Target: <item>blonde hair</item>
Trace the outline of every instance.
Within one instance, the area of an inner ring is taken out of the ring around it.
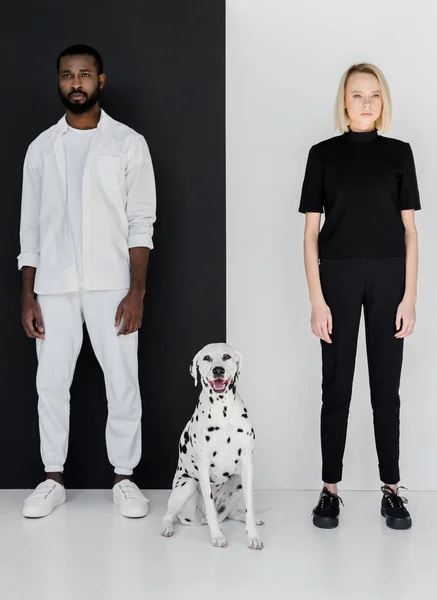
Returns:
[[[344,133],[348,131],[350,123],[350,119],[346,109],[345,100],[345,92],[348,79],[354,73],[366,73],[374,75],[378,80],[381,92],[382,100],[382,110],[380,115],[375,124],[376,129],[381,132],[387,132],[390,126],[392,115],[392,105],[390,93],[387,81],[382,71],[372,64],[368,63],[359,63],[351,66],[342,76],[338,90],[335,106],[335,127],[340,133]]]

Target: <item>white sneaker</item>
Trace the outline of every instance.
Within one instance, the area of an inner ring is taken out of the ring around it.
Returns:
[[[37,486],[35,490],[28,496],[24,502],[22,512],[23,516],[30,518],[37,518],[49,515],[53,510],[53,509],[62,504],[66,501],[66,492],[64,487],[53,480],[46,480]]]
[[[119,507],[121,514],[126,517],[133,518],[138,518],[146,516],[148,512],[149,499],[145,498],[141,491],[136,484],[126,478],[113,487],[113,501],[115,505]]]

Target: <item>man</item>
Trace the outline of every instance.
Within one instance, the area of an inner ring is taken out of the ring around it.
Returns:
[[[144,517],[148,510],[148,501],[130,478],[141,457],[141,402],[137,370],[138,331],[142,323],[147,269],[155,219],[156,201],[153,169],[148,147],[143,137],[128,127],[112,119],[100,108],[99,98],[106,81],[101,57],[97,51],[87,46],[77,45],[62,52],[58,59],[58,90],[67,113],[56,125],[45,131],[29,146],[24,166],[20,236],[21,246],[18,265],[22,272],[22,323],[28,337],[36,339],[38,361],[37,382],[41,453],[47,477],[24,502],[23,513],[26,517],[44,517],[66,500],[62,474],[68,448],[70,387],[81,345],[85,321],[94,351],[104,373],[108,405],[106,436],[108,455],[115,472],[113,499],[123,515],[129,517]]]

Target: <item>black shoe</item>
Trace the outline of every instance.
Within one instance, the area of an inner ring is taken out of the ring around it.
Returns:
[[[381,503],[381,515],[386,519],[386,523],[389,528],[399,530],[403,530],[411,528],[412,524],[411,516],[403,504],[409,503],[407,499],[400,496],[391,488],[385,485],[380,488],[383,493],[383,497]],[[405,489],[407,488],[399,487],[398,489]]]
[[[313,516],[313,524],[317,527],[325,529],[332,529],[337,527],[339,523],[340,505],[340,501],[343,505],[342,499],[337,495],[328,491],[325,486],[320,494],[319,501],[312,514]]]

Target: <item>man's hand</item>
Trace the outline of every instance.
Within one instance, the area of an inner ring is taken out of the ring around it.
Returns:
[[[122,321],[122,326],[116,335],[128,335],[137,331],[141,328],[143,316],[143,307],[144,293],[130,291],[121,302],[118,307],[115,320],[115,327],[118,327]]]
[[[44,339],[45,333],[41,310],[40,306],[34,297],[34,293],[27,293],[22,295],[22,308],[21,319],[23,327],[27,337],[32,338]]]

